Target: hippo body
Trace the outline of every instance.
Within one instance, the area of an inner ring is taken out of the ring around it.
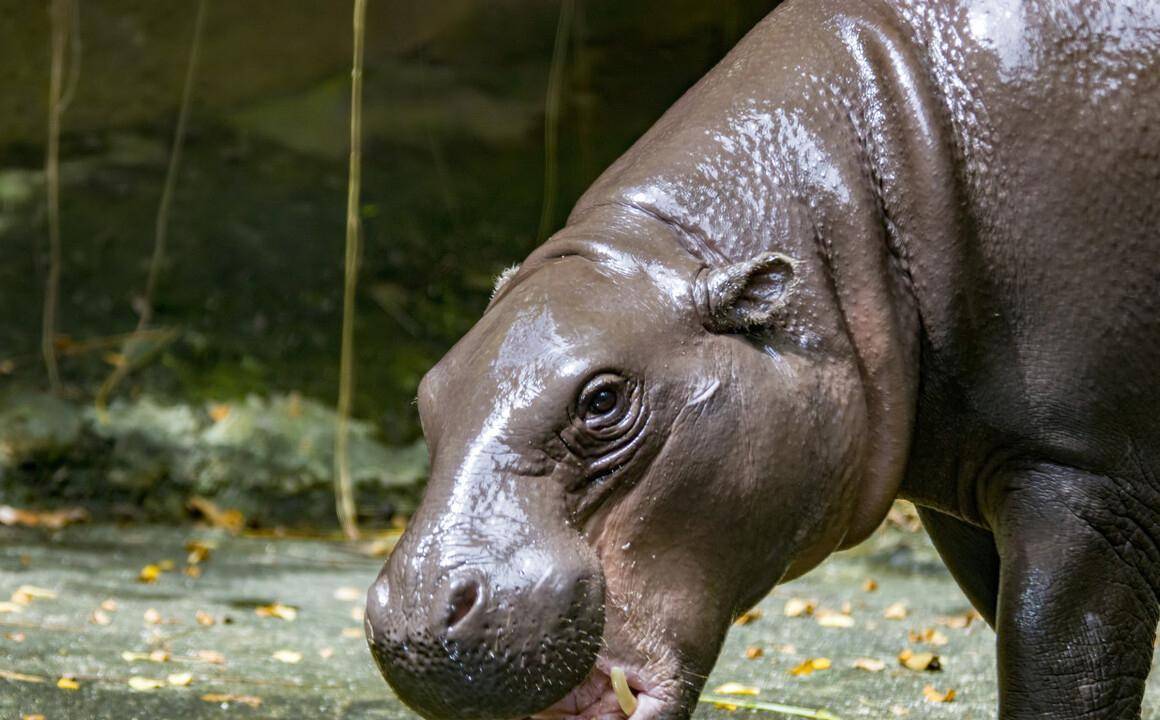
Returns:
[[[403,699],[429,718],[687,718],[732,619],[771,589],[871,534],[898,496],[914,501],[939,552],[969,599],[997,632],[1001,718],[1137,718],[1160,611],[1160,5],[1154,2],[1021,2],[998,0],[790,0],[763,21],[586,192],[562,229],[503,279],[481,321],[424,379],[418,401],[433,461],[427,497],[368,598],[368,639],[385,676]],[[611,668],[625,668],[631,702],[621,703]]]

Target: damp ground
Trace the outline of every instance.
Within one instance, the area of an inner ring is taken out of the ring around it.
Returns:
[[[415,717],[392,696],[371,662],[361,631],[361,595],[383,561],[365,545],[351,545],[334,539],[237,536],[191,526],[78,525],[58,531],[0,528],[0,632],[0,718],[95,719],[313,718],[402,720]],[[891,527],[853,551],[840,554],[806,577],[776,590],[758,606],[761,616],[733,628],[707,690],[732,682],[755,688],[760,694],[738,698],[825,709],[839,718],[992,718],[995,714],[994,634],[981,621],[967,622],[969,608],[923,534]],[[938,654],[941,671],[914,671],[901,666],[897,655],[905,650]],[[766,712],[725,709],[702,702],[696,718],[784,717]],[[830,668],[796,676],[790,672],[812,657],[829,659]],[[188,575],[190,546],[212,548]],[[927,686],[939,694],[956,691],[951,702],[932,703],[923,696]],[[1157,690],[1152,682],[1144,718],[1157,718]],[[152,565],[160,572],[151,584],[140,581],[142,571]],[[814,613],[786,617],[804,602]]]

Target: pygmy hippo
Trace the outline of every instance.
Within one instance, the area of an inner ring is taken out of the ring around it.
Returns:
[[[1000,718],[1137,718],[1160,612],[1160,4],[1152,0],[789,0],[764,20],[585,193],[564,227],[501,280],[482,319],[422,380],[417,401],[432,460],[427,496],[368,596],[366,631],[374,658],[399,697],[427,718],[687,718],[733,619],[772,589],[869,536],[899,497],[914,501],[934,543],[968,598],[997,633]]]

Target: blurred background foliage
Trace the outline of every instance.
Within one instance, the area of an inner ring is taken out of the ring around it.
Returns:
[[[196,0],[74,0],[67,68],[72,97],[63,114],[60,157],[62,265],[58,336],[62,390],[50,395],[40,351],[41,315],[48,266],[45,161],[51,23],[45,1],[0,0],[0,249],[0,502],[81,501],[132,517],[180,516],[192,494],[241,508],[256,522],[331,522],[330,461],[341,313],[351,37],[349,7],[331,0],[208,0],[182,164],[172,200],[168,245],[158,279],[147,350],[113,394],[107,415],[93,410],[95,391],[123,357],[123,335],[136,327],[194,26]],[[361,509],[373,518],[405,510],[423,476],[425,457],[411,400],[422,374],[469,328],[486,303],[494,275],[537,245],[544,205],[546,229],[558,228],[580,192],[775,4],[772,0],[438,0],[370,0],[367,31],[362,207],[364,245],[357,307],[354,463]],[[545,116],[554,53],[560,112]],[[558,136],[551,168],[545,181],[545,134]]]

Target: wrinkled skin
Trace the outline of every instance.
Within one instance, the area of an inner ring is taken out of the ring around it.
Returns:
[[[732,619],[771,589],[871,534],[897,496],[912,499],[957,581],[998,633],[1002,718],[1121,718],[1137,716],[1152,655],[1160,565],[1160,286],[1160,6],[1146,2],[1018,3],[999,0],[791,0],[762,22],[584,195],[564,228],[503,279],[483,318],[422,381],[418,403],[433,461],[424,503],[368,596],[367,631],[373,655],[399,696],[428,718],[625,718],[609,678],[613,666],[625,669],[638,720],[688,717]]]

